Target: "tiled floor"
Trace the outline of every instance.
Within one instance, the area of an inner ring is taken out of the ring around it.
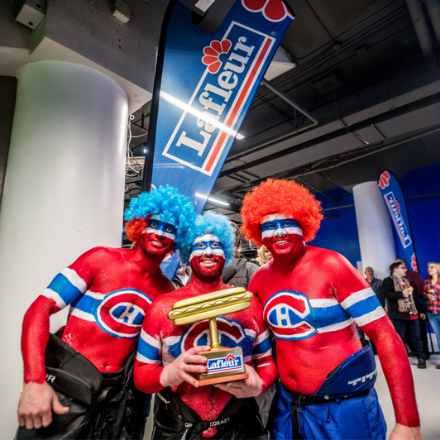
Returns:
[[[440,355],[433,355],[427,363],[427,369],[417,369],[417,358],[410,358],[411,367],[413,375],[415,386],[417,402],[421,421],[422,432],[425,440],[429,440],[440,439],[440,370],[435,369],[435,366],[440,364]],[[381,366],[376,355],[377,369],[377,377],[376,388],[388,427],[387,438],[388,439],[395,423],[394,413],[389,392]]]
[[[417,368],[417,359],[410,357],[410,361],[414,379],[418,407],[421,419],[422,432],[425,440],[440,440],[440,370],[436,370],[435,366],[440,364],[440,355],[433,355],[427,363],[427,369],[423,370]],[[388,439],[395,423],[394,412],[389,392],[381,366],[376,355],[377,369],[377,377],[376,388],[388,427],[387,438]],[[152,428],[152,414],[148,419],[144,439],[150,439]]]

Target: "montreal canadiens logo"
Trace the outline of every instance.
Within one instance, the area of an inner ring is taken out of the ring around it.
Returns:
[[[106,296],[97,308],[97,321],[101,328],[113,336],[127,338],[135,338],[139,335],[145,314],[145,312],[152,301],[147,295],[140,291],[133,289],[123,289],[111,293]]]
[[[290,291],[282,291],[272,296],[265,305],[263,315],[265,320],[271,328],[278,339],[289,340],[298,340],[310,337],[317,333],[316,329],[304,320],[310,313],[310,306],[308,298],[300,292]]]
[[[233,320],[229,320],[223,317],[219,317],[217,320],[218,334],[221,345],[229,347],[233,347],[240,346],[240,342],[246,337],[242,325],[238,322]],[[181,352],[187,351],[192,347],[211,344],[209,326],[209,320],[198,322],[190,326],[183,336],[181,343]]]

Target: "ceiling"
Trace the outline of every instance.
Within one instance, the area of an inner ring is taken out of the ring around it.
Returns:
[[[385,168],[401,179],[412,169],[440,161],[440,71],[438,67],[439,46],[431,19],[437,19],[416,0],[287,0],[296,17],[281,44],[296,66],[259,88],[240,130],[245,138],[234,143],[214,188],[212,195],[229,203],[227,208],[208,203],[206,208],[228,215],[236,222],[240,222],[239,210],[244,194],[269,177],[294,179],[316,193],[340,187],[350,192],[355,184],[376,179]],[[143,156],[150,111],[149,103],[133,115],[132,134],[131,148],[134,156]],[[139,191],[139,177],[127,178],[127,198]],[[412,19],[408,8],[415,11]]]

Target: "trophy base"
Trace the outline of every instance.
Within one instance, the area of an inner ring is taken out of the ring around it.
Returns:
[[[244,359],[241,347],[231,348],[221,347],[223,348],[213,349],[208,352],[202,352],[198,355],[205,356],[208,360],[207,365],[209,370],[205,373],[194,374],[200,385],[202,386],[241,380],[247,379],[250,375],[245,372],[244,363]]]

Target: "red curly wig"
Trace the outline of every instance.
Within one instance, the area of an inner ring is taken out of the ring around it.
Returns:
[[[151,217],[151,215],[144,218],[135,218],[125,223],[126,230],[126,234],[129,239],[133,244],[135,248],[138,246],[141,237],[146,228],[148,222]]]
[[[293,181],[287,180],[270,179],[255,188],[251,192],[246,194],[241,211],[241,215],[243,222],[241,232],[245,234],[247,239],[253,240],[257,246],[262,246],[260,227],[261,222],[266,215],[279,213],[296,220],[300,225],[304,235],[304,241],[309,241],[313,239],[319,229],[323,216],[320,202],[304,187]]]

